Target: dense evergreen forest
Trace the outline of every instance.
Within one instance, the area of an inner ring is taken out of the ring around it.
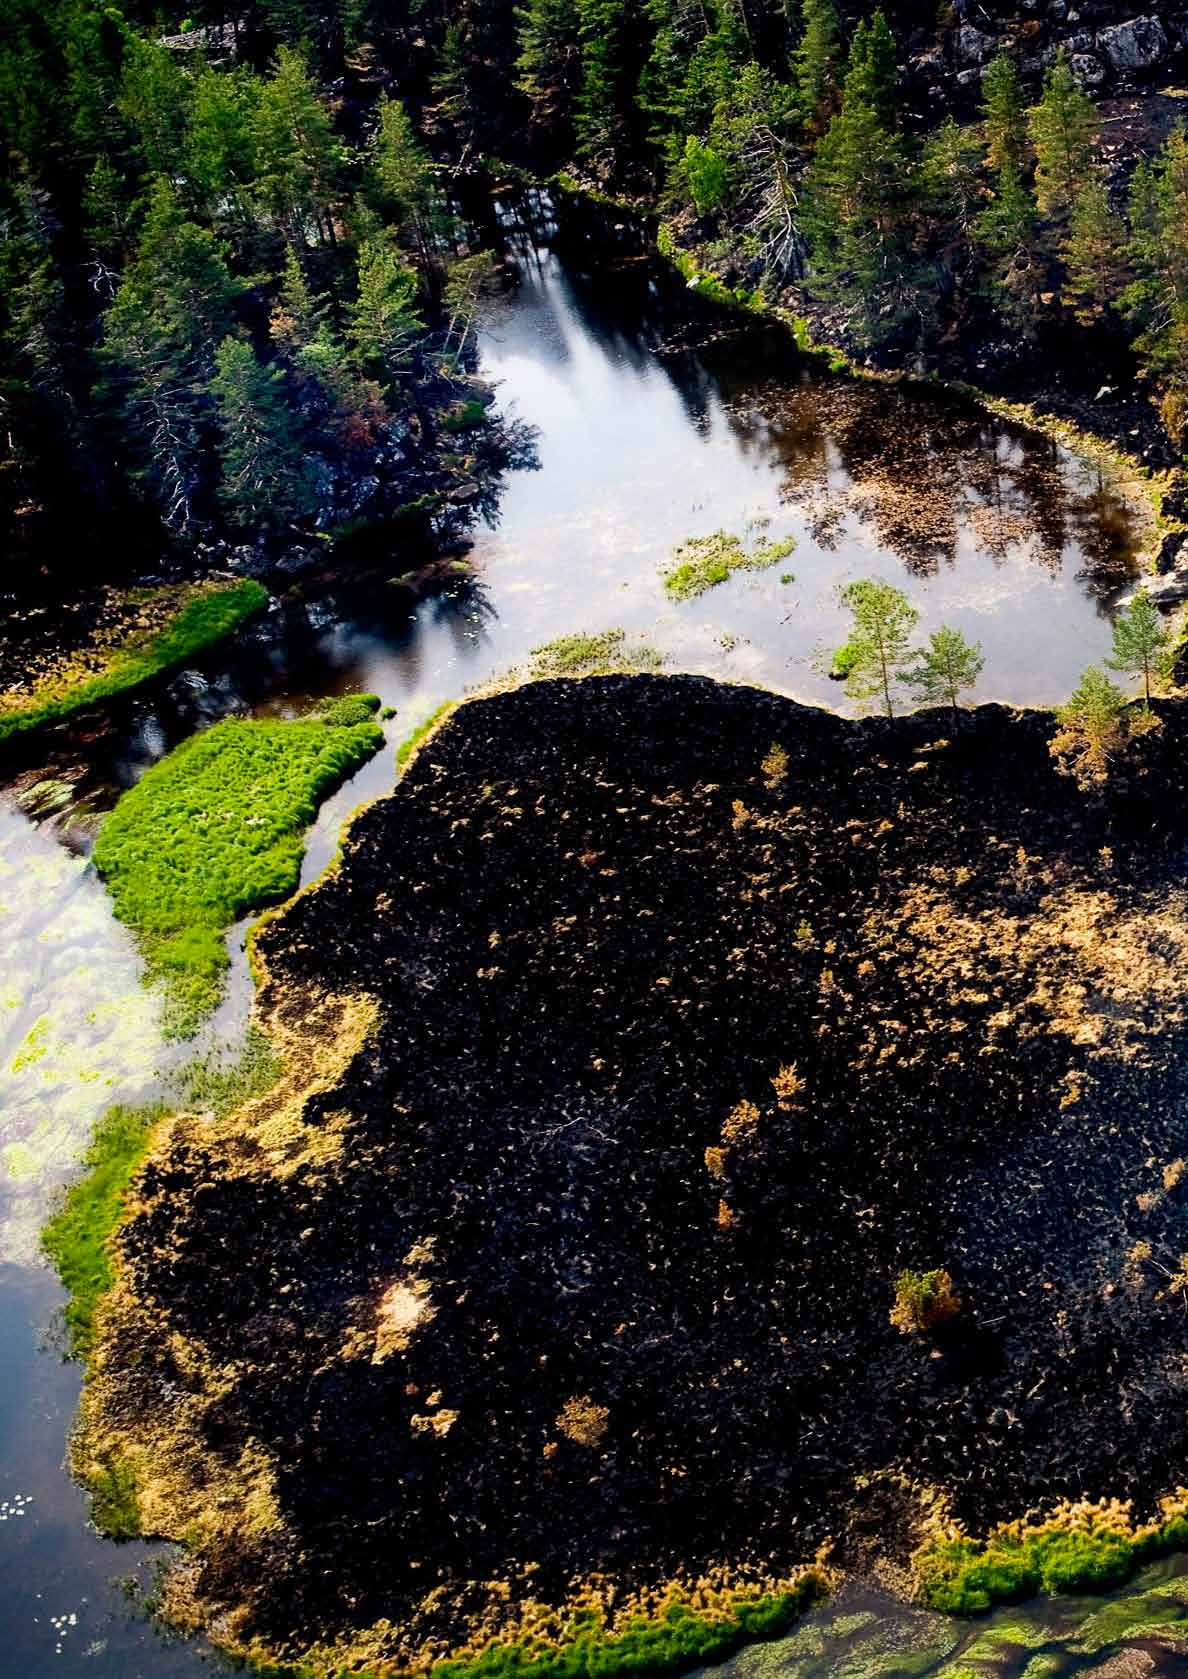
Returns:
[[[581,184],[662,212],[666,239],[725,277],[733,292],[828,309],[831,328],[857,350],[906,361],[974,344],[1017,357],[1054,342],[1143,382],[1175,446],[1188,439],[1188,131],[1172,117],[1130,127],[1126,145],[1111,144],[1090,88],[1157,67],[1145,35],[1115,78],[1119,8],[1096,7],[1098,35],[1070,36],[1061,0],[1044,17],[979,11],[980,28],[906,0],[883,11],[810,0],[197,0],[182,14],[82,0],[9,0],[0,56],[2,171],[0,515],[13,550],[28,552],[62,521],[110,519],[195,557],[206,546],[296,530],[325,532],[409,506],[445,481],[462,502],[515,443],[489,416],[489,394],[472,378],[474,314],[499,270],[459,208],[470,186],[563,170]],[[1168,60],[1180,39],[1155,22]]]

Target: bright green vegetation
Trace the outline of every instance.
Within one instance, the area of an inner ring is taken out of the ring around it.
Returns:
[[[48,682],[43,688],[36,688],[27,701],[0,711],[0,743],[11,736],[27,732],[50,722],[55,722],[135,688],[192,657],[232,633],[247,618],[267,603],[267,593],[258,582],[247,580],[227,585],[198,590],[169,623],[146,640],[135,641],[112,649],[107,668],[100,673]]]
[[[745,1642],[778,1637],[823,1593],[823,1582],[811,1571],[792,1590],[770,1593],[735,1593],[714,1613],[700,1611],[676,1599],[654,1616],[641,1615],[612,1631],[596,1608],[573,1614],[562,1638],[554,1645],[542,1640],[523,1644],[494,1641],[476,1658],[439,1661],[430,1669],[431,1679],[530,1679],[630,1679],[636,1675],[675,1674],[722,1661]]]
[[[890,1313],[890,1320],[904,1335],[925,1332],[957,1315],[960,1310],[960,1301],[955,1293],[949,1273],[943,1269],[934,1269],[927,1272],[905,1270],[897,1276],[894,1287],[894,1300]]]
[[[378,695],[365,693],[340,696],[323,704],[315,714],[318,720],[336,728],[349,728],[368,722],[380,712],[381,701]]]
[[[210,1112],[220,1118],[269,1089],[276,1082],[281,1070],[281,1063],[269,1040],[256,1027],[250,1026],[240,1050],[232,1055],[211,1052],[193,1059],[171,1076],[170,1085],[177,1106],[187,1111]]]
[[[189,1036],[217,1002],[228,961],[224,931],[246,912],[288,896],[297,886],[304,847],[302,830],[313,820],[319,801],[383,745],[383,732],[373,720],[341,726],[315,719],[292,722],[226,721],[182,744],[122,797],[100,831],[93,858],[112,895],[116,914],[137,933],[150,979],[164,984],[168,1006],[167,1029],[174,1036]]]
[[[395,758],[396,767],[398,774],[403,773],[419,747],[454,708],[457,702],[453,700],[447,700],[442,703],[398,745]]]
[[[70,1295],[64,1314],[74,1354],[85,1355],[93,1344],[95,1309],[113,1282],[109,1244],[120,1217],[124,1193],[146,1153],[152,1128],[170,1111],[161,1104],[141,1107],[114,1106],[100,1119],[82,1164],[80,1177],[68,1190],[61,1205],[44,1229],[41,1243]]]
[[[1172,632],[1165,624],[1158,608],[1144,589],[1140,588],[1127,608],[1116,616],[1113,626],[1113,649],[1108,663],[1113,670],[1142,679],[1144,689],[1144,700],[1149,706],[1152,681],[1166,681],[1171,677],[1175,657],[1172,647]]]
[[[138,1538],[142,1531],[136,1477],[131,1465],[114,1460],[107,1465],[95,1468],[88,1476],[87,1487],[90,1498],[90,1516],[95,1527],[108,1538],[122,1540]]]
[[[1059,726],[1048,747],[1059,772],[1072,778],[1083,792],[1098,791],[1106,784],[1129,743],[1161,727],[1160,721],[1147,705],[1130,707],[1124,694],[1099,666],[1087,667],[1067,703],[1057,710]]]
[[[574,677],[600,672],[646,672],[659,670],[663,661],[663,656],[646,642],[628,643],[625,631],[618,627],[598,633],[577,633],[559,638],[532,650],[530,673],[533,678]]]
[[[1188,1505],[1181,1499],[1165,1501],[1158,1521],[1136,1526],[1127,1507],[1117,1504],[1065,1504],[1044,1521],[1025,1520],[1002,1525],[980,1541],[958,1532],[933,1538],[914,1558],[914,1568],[922,1600],[932,1609],[961,1616],[983,1612],[993,1603],[1013,1601],[1041,1593],[1058,1594],[1109,1589],[1124,1582],[1146,1561],[1188,1545]]]
[[[675,600],[684,601],[698,597],[737,572],[764,570],[784,560],[795,548],[794,538],[773,541],[765,536],[752,537],[748,547],[743,539],[722,530],[706,536],[690,538],[677,548],[663,578],[665,590]],[[788,573],[780,581],[788,580]]]

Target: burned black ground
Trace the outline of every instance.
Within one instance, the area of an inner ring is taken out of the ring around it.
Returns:
[[[246,1628],[277,1650],[388,1619],[451,1639],[465,1636],[471,1583],[509,1578],[547,1599],[594,1570],[637,1583],[723,1558],[793,1566],[829,1536],[866,1554],[876,1506],[882,1548],[903,1552],[916,1536],[902,1498],[856,1484],[883,1469],[947,1489],[971,1529],[1070,1494],[1133,1496],[1143,1508],[1187,1470],[1188,1313],[1168,1280],[1188,1242],[1181,1049],[1185,1031],[1188,710],[1178,704],[1096,805],[1052,771],[1047,717],[1000,708],[852,724],[768,694],[690,677],[547,682],[468,705],[427,745],[397,792],[356,821],[338,874],[293,905],[260,939],[271,999],[335,990],[374,997],[380,1024],[333,1088],[310,1098],[304,1118],[342,1143],[283,1171],[249,1142],[234,1160],[182,1125],[152,1160],[122,1242],[125,1295],[144,1308],[138,1333],[114,1312],[92,1424],[134,1443],[145,1419],[187,1395],[206,1457],[226,1470],[249,1443],[272,1462],[280,1520],[265,1536],[228,1532],[200,1543],[193,1592],[208,1607],[244,1605]],[[902,1336],[888,1321],[894,1276],[904,1266],[948,1268],[964,1305],[942,1336]],[[576,1399],[593,1443],[558,1425]]]

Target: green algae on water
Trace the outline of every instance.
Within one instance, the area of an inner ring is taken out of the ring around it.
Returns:
[[[117,916],[136,932],[151,980],[163,984],[167,1003],[166,1031],[173,1037],[190,1037],[219,1000],[228,958],[223,934],[242,914],[289,896],[298,884],[304,848],[303,830],[314,818],[319,801],[383,745],[383,730],[371,719],[338,727],[332,719],[289,722],[228,720],[184,742],[125,794],[100,829],[93,860],[109,889]]]

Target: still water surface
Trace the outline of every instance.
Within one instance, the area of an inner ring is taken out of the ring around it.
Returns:
[[[123,709],[113,732],[70,768],[80,791],[101,805],[184,735],[226,714],[294,714],[332,691],[373,690],[397,710],[393,743],[439,703],[528,664],[532,650],[560,635],[618,627],[662,653],[668,667],[770,685],[803,700],[836,705],[840,693],[820,672],[820,649],[845,639],[838,584],[877,575],[908,590],[925,630],[950,622],[984,645],[987,666],[975,698],[1042,704],[1060,700],[1109,643],[1108,604],[1132,574],[1141,520],[1091,463],[938,395],[853,385],[812,372],[780,332],[692,311],[684,295],[627,243],[609,274],[606,250],[556,240],[538,225],[512,242],[520,284],[488,312],[482,331],[483,371],[499,385],[501,405],[539,427],[539,469],[509,476],[495,527],[478,535],[473,572],[418,602],[381,578],[277,606],[235,644]],[[221,1665],[202,1648],[163,1641],[114,1581],[149,1567],[150,1548],[107,1544],[85,1528],[83,1501],[60,1467],[79,1377],[53,1347],[59,1289],[36,1261],[34,1236],[51,1190],[67,1176],[98,1113],[113,1100],[143,1100],[167,1068],[155,1001],[140,990],[138,959],[83,858],[60,845],[63,817],[38,829],[11,804],[0,806],[0,942],[7,954],[0,1006],[0,1598],[1,1668],[29,1679],[78,1671],[102,1679],[168,1679]],[[794,555],[764,574],[742,574],[693,602],[673,604],[663,591],[660,572],[684,538],[755,525],[796,542]],[[393,785],[392,751],[386,750],[325,805],[310,838],[304,879],[326,866],[347,812]],[[916,1675],[940,1667],[901,1612],[877,1599],[873,1611]],[[240,960],[214,1032],[233,1042],[245,1022],[251,988]],[[768,1650],[762,1664],[809,1675],[805,1646]],[[833,1657],[812,1657],[812,1679],[825,1678]]]

